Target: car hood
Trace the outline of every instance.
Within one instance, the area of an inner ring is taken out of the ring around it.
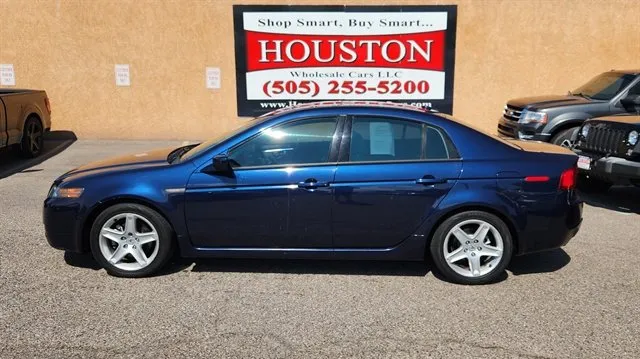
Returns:
[[[171,147],[133,154],[116,157],[89,163],[72,170],[61,177],[66,177],[80,174],[88,172],[101,172],[127,170],[149,167],[166,166],[170,164],[167,161],[167,157],[176,147]]]
[[[582,97],[577,96],[559,95],[547,95],[543,96],[526,97],[509,100],[507,104],[514,107],[523,108],[527,107],[532,109],[539,110],[565,106],[580,105],[592,103],[592,101]]]
[[[640,127],[640,115],[621,114],[621,115],[610,116],[602,117],[597,117],[589,120],[590,123],[597,122],[610,122],[628,124],[636,125]]]

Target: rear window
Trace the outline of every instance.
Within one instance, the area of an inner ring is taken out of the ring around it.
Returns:
[[[446,119],[464,126],[491,138],[501,143],[511,147],[517,149],[521,150],[522,148],[518,146],[511,141],[503,138],[495,134],[491,133],[479,128],[472,124],[462,120],[458,119],[446,114],[439,113],[436,115]]]

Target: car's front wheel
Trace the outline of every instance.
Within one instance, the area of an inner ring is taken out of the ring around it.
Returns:
[[[449,281],[462,284],[485,284],[495,281],[504,271],[511,258],[513,249],[511,234],[507,226],[501,219],[494,215],[483,211],[468,211],[454,215],[447,219],[437,228],[431,241],[430,250],[433,261],[440,273]]]
[[[92,226],[90,237],[90,245],[94,258],[111,275],[122,277],[141,277],[148,276],[156,272],[166,264],[173,251],[173,233],[170,225],[165,218],[150,208],[137,204],[118,204],[108,208],[98,215]]]

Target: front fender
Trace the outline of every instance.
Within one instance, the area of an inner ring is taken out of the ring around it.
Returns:
[[[93,221],[101,211],[114,204],[132,202],[147,206],[161,214],[173,228],[181,250],[184,243],[189,243],[184,213],[184,194],[186,179],[192,170],[191,166],[177,166],[173,168],[164,167],[156,170],[136,171],[129,173],[117,173],[92,177],[79,178],[65,183],[65,187],[81,187],[85,189],[80,201],[76,219],[80,237],[84,238],[88,232]]]
[[[562,127],[568,126],[572,125],[579,126],[586,120],[594,116],[584,112],[570,112],[568,113],[564,113],[552,119],[547,125],[544,132],[549,135],[553,134]]]

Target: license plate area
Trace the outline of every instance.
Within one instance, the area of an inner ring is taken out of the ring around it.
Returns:
[[[591,158],[589,157],[583,156],[579,156],[577,164],[577,167],[584,170],[590,170],[591,168]]]

